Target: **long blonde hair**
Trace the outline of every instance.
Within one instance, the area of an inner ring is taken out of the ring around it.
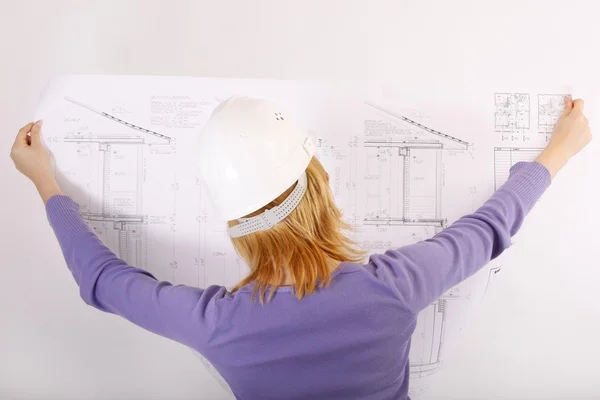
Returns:
[[[296,296],[299,300],[315,291],[317,287],[327,286],[331,279],[331,262],[360,262],[366,255],[344,233],[351,231],[351,226],[343,221],[341,212],[335,203],[329,185],[329,177],[317,158],[313,157],[306,170],[307,180],[307,190],[299,205],[282,221],[270,229],[232,239],[233,246],[250,267],[250,274],[233,288],[233,292],[250,283],[255,282],[253,294],[260,293],[261,305],[264,301],[267,290],[271,284],[271,289],[268,299],[271,299],[277,286],[281,286],[284,282],[286,269],[295,282],[294,287]],[[288,196],[295,186],[295,184],[276,199],[247,217],[252,217],[280,204]],[[236,226],[238,221],[229,221],[229,226]]]

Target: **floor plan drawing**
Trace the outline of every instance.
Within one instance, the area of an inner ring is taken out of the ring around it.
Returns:
[[[495,93],[495,110],[494,127],[495,131],[501,133],[502,137],[502,141],[507,141],[521,139],[527,132],[530,128],[531,113],[530,94],[526,93]]]
[[[544,148],[505,147],[494,147],[494,190],[496,190],[502,186],[509,177],[510,169],[513,165],[521,161],[534,161],[535,159]]]
[[[564,109],[565,104],[564,100],[565,96],[571,97],[570,95],[564,94],[538,94],[538,133],[545,134],[550,134],[553,132],[554,128]]]

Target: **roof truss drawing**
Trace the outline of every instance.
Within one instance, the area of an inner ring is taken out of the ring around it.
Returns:
[[[172,138],[152,130],[147,129],[138,125],[133,124],[123,120],[103,111],[95,109],[88,105],[75,99],[69,97],[65,97],[65,100],[81,108],[83,108],[89,111],[108,119],[125,126],[131,129],[154,138],[159,140],[163,142],[170,143]]]
[[[389,118],[406,123],[417,129],[422,133],[435,138],[440,143],[445,144],[443,143],[451,144],[455,147],[467,150],[469,146],[468,142],[462,140],[433,129],[426,126],[420,123],[379,105],[369,101],[365,101],[365,104],[374,109],[382,113]]]

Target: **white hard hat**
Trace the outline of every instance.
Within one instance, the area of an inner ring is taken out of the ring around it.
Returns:
[[[253,218],[243,221],[246,225],[244,232],[237,232],[237,236],[268,228],[284,218],[293,210],[303,195],[306,184],[304,173],[314,153],[314,145],[309,134],[297,126],[293,118],[286,114],[274,103],[264,100],[245,97],[231,97],[219,105],[213,112],[201,133],[199,141],[199,152],[200,174],[216,207],[225,220],[239,219],[263,207],[278,197],[298,180],[298,185],[279,210],[263,213],[261,222]]]

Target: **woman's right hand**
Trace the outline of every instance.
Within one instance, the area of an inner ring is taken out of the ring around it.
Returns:
[[[41,120],[36,123],[30,123],[19,130],[10,154],[16,168],[33,182],[45,203],[51,197],[55,195],[61,194],[60,189],[55,179],[52,167],[51,156],[48,150],[40,138]]]
[[[589,123],[583,112],[584,107],[584,103],[582,99],[578,99],[574,101],[565,96],[565,108],[561,116],[556,125],[550,140],[543,152],[535,160],[545,166],[549,171],[553,178],[571,157],[575,155],[587,145],[592,139]]]

